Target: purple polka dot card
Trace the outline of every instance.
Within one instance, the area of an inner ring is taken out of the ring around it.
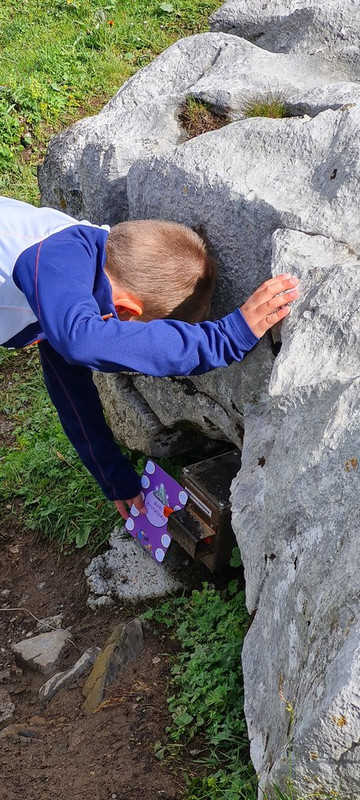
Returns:
[[[148,460],[141,479],[142,489],[144,497],[144,504],[147,510],[146,514],[140,514],[133,505],[131,509],[129,517],[125,524],[125,528],[159,564],[163,561],[172,538],[167,530],[168,514],[170,510],[175,511],[184,508],[188,499],[187,491],[171,477],[152,460]]]

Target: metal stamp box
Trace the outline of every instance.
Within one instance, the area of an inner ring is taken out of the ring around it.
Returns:
[[[230,484],[241,467],[241,452],[236,449],[184,468],[182,472],[181,482],[189,496],[186,508],[175,512],[169,516],[168,529],[176,541],[195,559],[199,559],[213,572],[228,564],[232,550],[236,543],[235,537],[231,527]]]

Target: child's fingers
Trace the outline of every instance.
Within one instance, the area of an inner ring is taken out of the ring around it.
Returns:
[[[299,283],[299,279],[295,276],[291,276],[290,273],[284,273],[280,275],[270,279],[262,284],[254,293],[251,297],[254,300],[259,300],[260,304],[280,293],[296,287]]]
[[[257,335],[259,338],[264,335],[264,333],[287,316],[290,312],[290,306],[285,306],[277,310],[271,314],[268,314],[258,325],[258,330]]]
[[[129,515],[128,514],[124,501],[116,500],[118,501],[114,501],[117,509],[124,520],[127,520]]]
[[[256,310],[260,318],[264,317],[268,314],[294,301],[300,297],[300,292],[296,289],[292,289],[294,290],[288,291],[284,294],[276,295],[270,299],[258,306]]]
[[[144,505],[144,500],[143,495],[141,492],[140,494],[133,498],[126,501],[130,507],[130,509],[133,504],[137,510],[141,513],[146,513],[146,508]]]

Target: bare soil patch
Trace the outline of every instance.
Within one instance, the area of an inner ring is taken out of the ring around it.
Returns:
[[[7,689],[15,706],[13,717],[1,723],[0,730],[17,723],[32,731],[31,735],[15,735],[0,741],[0,772],[2,776],[1,800],[68,800],[69,796],[75,800],[154,800],[177,800],[184,796],[184,779],[178,765],[173,767],[158,761],[154,754],[154,742],[165,739],[165,728],[170,722],[166,704],[166,688],[169,672],[169,643],[152,634],[147,636],[145,649],[134,666],[126,670],[107,692],[108,703],[90,717],[83,716],[81,686],[84,679],[59,692],[45,708],[40,707],[37,691],[47,678],[37,673],[17,668],[10,645],[36,631],[36,621],[27,611],[40,618],[63,613],[63,627],[71,627],[73,643],[65,653],[61,670],[73,664],[89,645],[104,645],[115,625],[134,616],[139,609],[120,607],[91,612],[86,605],[87,597],[84,568],[89,559],[83,552],[60,558],[57,546],[41,541],[34,534],[18,531],[11,541],[0,545],[0,685]]]

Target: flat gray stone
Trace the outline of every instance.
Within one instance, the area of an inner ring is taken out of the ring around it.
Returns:
[[[47,633],[44,633],[11,645],[17,661],[20,665],[40,672],[46,674],[56,669],[62,654],[66,647],[71,637],[70,631],[61,629]]]
[[[41,686],[38,693],[40,701],[44,704],[50,701],[59,690],[65,688],[72,683],[78,678],[88,672],[101,650],[101,649],[93,645],[92,647],[88,648],[78,661],[71,667],[67,670],[56,674],[49,679],[46,683]]]
[[[110,538],[110,550],[103,554],[94,558],[85,571],[90,593],[87,603],[93,609],[103,606],[111,605],[115,600],[124,600],[132,602],[165,596],[181,588],[181,583],[172,575],[164,564],[159,564],[152,559],[139,544],[121,529],[116,528]]]

